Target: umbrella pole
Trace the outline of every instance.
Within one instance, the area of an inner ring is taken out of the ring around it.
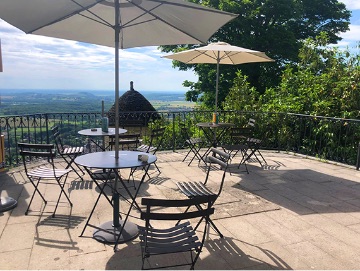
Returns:
[[[219,68],[220,56],[220,52],[218,51],[217,61],[217,65],[216,80],[216,90],[215,105],[215,113],[217,114],[218,97],[218,89],[219,73]]]
[[[114,26],[115,34],[115,158],[117,162],[119,159],[119,36],[120,32],[119,17],[120,17],[119,12],[119,0],[114,0],[115,8],[115,28]],[[114,185],[113,202],[113,227],[120,227],[119,218],[119,195],[117,189],[117,185],[119,180],[117,180],[117,173]]]

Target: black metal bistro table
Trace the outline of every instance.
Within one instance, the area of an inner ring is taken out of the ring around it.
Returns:
[[[127,220],[134,203],[138,207],[135,200],[146,175],[150,165],[156,162],[157,158],[155,155],[136,151],[119,151],[119,159],[115,160],[115,151],[106,151],[104,152],[96,152],[83,155],[76,158],[75,162],[85,168],[96,184],[98,184],[91,170],[93,168],[106,170],[108,177],[112,174],[116,175],[113,191],[112,199],[113,213],[113,220],[104,223],[98,227],[93,225],[88,224],[96,229],[93,234],[95,240],[105,243],[115,243],[114,251],[116,249],[116,245],[133,239],[138,235],[138,229],[137,225]],[[122,169],[136,168],[137,167],[144,168],[144,173],[139,185],[136,190],[134,196],[126,186],[119,172]],[[124,219],[125,220],[120,219],[119,210],[119,197],[118,186],[121,184],[131,199],[130,207]],[[139,155],[144,155],[148,157],[147,161],[143,161],[139,160]]]
[[[232,123],[221,123],[223,122],[215,123],[209,122],[206,122],[202,123],[197,123],[196,125],[202,129],[208,141],[211,142],[211,147],[215,147],[216,148],[221,139],[224,135],[228,129],[235,125]],[[220,129],[219,133],[216,131]]]
[[[106,136],[111,136],[115,135],[115,128],[110,128],[109,127],[108,132],[104,132],[103,133],[102,128],[93,128],[89,129],[86,129],[78,131],[78,134],[88,137],[89,143],[92,142],[103,151],[107,150],[106,149],[104,142],[105,135]],[[101,147],[93,138],[96,137],[102,137],[102,141],[103,143]],[[127,130],[125,129],[119,128],[119,134],[122,134],[127,132]],[[91,146],[89,145],[89,152],[91,152]]]

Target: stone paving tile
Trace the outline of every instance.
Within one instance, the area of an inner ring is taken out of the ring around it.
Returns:
[[[360,224],[356,224],[348,226],[349,229],[353,229],[352,230],[357,232],[360,233]]]
[[[90,252],[84,253],[70,257],[69,269],[72,270],[105,270],[107,262],[108,262],[110,257],[111,257],[108,252],[104,250],[105,251],[100,251]],[[130,268],[133,269],[138,269],[136,268]],[[91,241],[94,242],[94,240]],[[113,268],[116,269],[118,268]]]
[[[255,246],[251,246],[252,250],[251,251],[251,255],[255,258],[266,263],[272,267],[272,269],[279,270],[307,270],[311,269],[311,266],[303,260],[298,257],[297,253],[289,249],[285,246],[280,245],[276,242],[268,242]]]
[[[0,268],[3,270],[27,270],[28,268],[30,258],[32,250],[33,249],[30,248],[26,249],[19,249],[11,251],[3,252],[0,255]],[[12,243],[8,243],[7,246],[11,246]]]
[[[270,236],[266,234],[260,229],[256,227],[245,219],[246,216],[239,217],[232,217],[227,219],[221,220],[217,220],[216,223],[218,227],[225,237],[232,237],[247,243],[250,243],[255,245],[263,243],[270,242],[271,240]]]
[[[278,243],[284,245],[301,242],[303,238],[293,231],[288,229],[283,225],[282,221],[277,221],[271,218],[271,213],[260,213],[242,217],[243,219],[261,231],[273,241]],[[277,211],[272,211],[275,212]]]
[[[227,175],[224,190],[219,199],[218,204],[233,204],[234,211],[217,207],[218,217],[214,222],[226,238],[220,239],[217,233],[211,229],[205,247],[195,269],[246,269],[250,270],[271,269],[360,269],[359,259],[360,235],[360,173],[352,167],[327,163],[297,155],[263,151],[268,164],[261,166],[255,161],[248,165],[250,175],[235,168]],[[141,258],[138,238],[124,244],[119,244],[118,249],[114,254],[113,246],[100,243],[92,239],[93,228],[87,227],[83,237],[79,237],[99,192],[99,188],[85,174],[83,182],[73,174],[65,187],[74,205],[71,209],[63,196],[56,217],[51,217],[59,190],[56,186],[44,186],[44,195],[51,200],[43,210],[44,205],[40,197],[36,194],[29,216],[24,215],[34,187],[24,177],[24,173],[19,169],[6,173],[8,180],[0,185],[11,196],[15,196],[19,203],[15,209],[0,215],[0,269],[87,269],[91,270],[114,269],[141,269]],[[141,197],[169,197],[169,193],[180,196],[176,186],[176,181],[205,180],[204,166],[195,162],[190,166],[181,162],[184,152],[170,153],[159,153],[157,163],[163,173],[159,174],[153,167],[149,172],[152,179],[146,179],[140,190],[137,202],[141,203]],[[241,194],[235,194],[230,190],[237,191],[244,190],[273,204],[277,209],[258,209],[257,213],[249,209],[243,214],[239,215],[237,209],[242,209],[241,200],[252,202]],[[91,224],[98,226],[102,223],[112,219],[112,211],[109,203],[102,196],[91,219]],[[143,221],[139,220],[139,212],[133,208],[130,220],[142,226]],[[175,255],[170,258],[160,257],[159,262],[171,262],[182,259],[184,255]],[[221,176],[221,172],[213,172],[208,185],[215,185]],[[121,210],[127,210],[129,204],[121,200]],[[140,169],[135,176],[135,185],[139,184]],[[105,190],[106,194],[111,195],[111,190]],[[239,202],[238,206],[231,202]]]
[[[322,235],[309,236],[309,241],[316,246],[320,248],[325,252],[332,256],[333,258],[338,260],[340,264],[343,263],[343,266],[347,266],[348,269],[360,269],[360,262],[358,261],[360,254],[359,249],[351,249],[350,251],[348,245],[341,241],[326,234],[320,234]],[[343,252],[346,251],[346,253]]]
[[[319,214],[310,214],[312,215],[303,216],[302,219],[309,223],[314,227],[316,227],[320,229],[329,235],[329,237],[334,238],[340,240],[348,245],[349,249],[358,249],[360,246],[358,233],[350,229],[346,226],[342,225],[323,215]]]
[[[278,205],[281,207],[291,211],[300,215],[304,215],[314,213],[314,211],[294,201],[287,197],[287,195],[281,195],[275,191],[268,189],[266,190],[258,191],[254,191],[254,193],[273,203]]]
[[[33,245],[34,241],[36,227],[34,223],[27,222],[29,223],[10,224],[12,225],[6,227],[1,234],[0,243],[0,253],[5,252],[21,250],[26,249],[31,249]]]
[[[287,246],[285,248],[290,250],[299,260],[305,262],[310,268],[308,269],[317,269],[315,270],[324,269],[338,270],[341,269],[351,269],[351,265],[350,265],[345,261],[341,261],[338,259],[336,259],[331,255],[327,253],[312,243],[308,241],[303,242],[290,244]]]

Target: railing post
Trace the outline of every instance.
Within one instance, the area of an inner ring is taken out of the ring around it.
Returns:
[[[50,142],[49,131],[48,114],[46,112],[45,116],[46,130],[47,140],[47,144],[51,143]]]
[[[172,143],[173,147],[173,152],[177,151],[176,150],[176,145],[175,147],[176,142],[175,131],[175,113],[172,113],[172,133],[173,141],[172,139],[173,145]]]
[[[356,166],[356,170],[359,170],[360,164],[360,143],[358,144],[357,159]]]

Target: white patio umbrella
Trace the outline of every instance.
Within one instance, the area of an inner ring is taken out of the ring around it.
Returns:
[[[119,113],[118,103],[119,93],[119,49],[135,47],[160,45],[193,44],[205,43],[219,28],[238,15],[205,7],[182,0],[0,0],[0,18],[4,20],[27,33],[59,38],[107,46],[115,47],[115,121],[116,135],[115,156],[117,160],[119,147],[118,143]]]
[[[217,113],[218,95],[219,66],[219,64],[227,64],[232,65],[255,62],[270,62],[275,61],[262,52],[235,46],[229,44],[224,42],[218,42],[216,43],[211,43],[205,46],[189,50],[184,51],[170,55],[164,56],[162,57],[180,61],[184,63],[191,64],[199,63],[206,64],[217,64],[216,82],[215,113]]]

